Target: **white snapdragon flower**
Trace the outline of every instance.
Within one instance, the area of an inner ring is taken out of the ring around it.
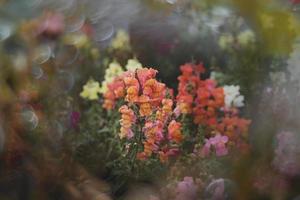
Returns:
[[[239,86],[229,85],[230,86],[225,86],[223,87],[225,96],[225,106],[226,108],[237,107],[243,107],[244,105],[244,96],[240,94],[240,88]]]

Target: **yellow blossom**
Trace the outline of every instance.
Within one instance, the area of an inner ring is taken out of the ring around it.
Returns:
[[[98,93],[100,93],[100,89],[99,82],[95,81],[92,79],[91,79],[83,86],[83,90],[80,94],[81,97],[85,99],[92,100],[97,100],[98,98]]]
[[[73,45],[78,48],[80,49],[82,48],[86,48],[90,47],[91,44],[89,39],[86,34],[80,33],[72,33],[74,34],[69,34],[64,37],[63,40],[65,44]]]
[[[114,61],[115,62],[110,63],[108,68],[106,69],[105,74],[105,79],[107,82],[111,82],[115,77],[121,75],[123,72],[123,70],[121,66],[118,62]]]
[[[114,80],[114,78],[120,75],[124,72],[121,66],[118,62],[114,61],[115,62],[110,63],[108,68],[106,69],[105,74],[104,80],[101,85],[100,92],[101,93],[103,94],[108,90],[107,85]]]
[[[140,69],[142,68],[142,64],[136,59],[130,59],[127,61],[127,65],[124,67],[129,71],[135,71],[136,69]]]
[[[129,35],[123,30],[119,30],[116,35],[116,37],[112,40],[111,44],[111,48],[114,50],[129,50],[131,48],[130,45]]]

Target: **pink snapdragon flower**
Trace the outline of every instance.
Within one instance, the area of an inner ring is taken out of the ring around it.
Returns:
[[[228,150],[225,145],[228,141],[228,137],[226,136],[221,136],[219,133],[218,135],[214,136],[216,137],[210,138],[211,142],[211,143],[215,148],[217,157],[218,156],[223,156],[228,154]]]
[[[228,154],[228,149],[226,147],[226,143],[228,142],[228,138],[227,136],[223,136],[219,134],[214,137],[207,139],[205,139],[205,144],[203,148],[202,149],[202,155],[204,156],[208,156],[210,152],[212,146],[214,147],[216,151],[216,155],[219,156],[223,156]]]

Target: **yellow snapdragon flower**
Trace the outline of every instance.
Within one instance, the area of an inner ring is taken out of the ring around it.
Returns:
[[[101,93],[103,94],[108,90],[107,85],[114,80],[114,78],[120,75],[124,72],[121,66],[118,62],[114,61],[111,63],[110,63],[108,68],[106,69],[105,74],[104,80],[101,85],[100,92]]]
[[[111,63],[110,63],[108,68],[106,69],[105,74],[105,80],[109,82],[110,82],[117,76],[123,73],[124,72],[121,66],[118,62],[114,61]]]
[[[127,61],[127,65],[125,66],[126,70],[131,71],[135,71],[136,69],[140,69],[142,68],[142,64],[136,59],[130,59]]]
[[[78,48],[80,48],[78,49],[87,48],[91,46],[91,42],[87,35],[83,33],[74,33],[66,35],[63,39],[64,43],[69,45],[73,45]]]
[[[100,93],[100,87],[99,82],[95,81],[92,79],[91,79],[83,86],[83,90],[80,94],[81,97],[85,99],[92,100],[97,100],[98,98],[98,93]]]
[[[111,44],[111,48],[114,50],[129,50],[131,49],[130,45],[130,41],[129,36],[124,30],[119,30],[116,35],[116,37],[112,40]]]

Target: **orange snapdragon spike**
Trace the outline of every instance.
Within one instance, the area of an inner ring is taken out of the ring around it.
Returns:
[[[181,123],[177,122],[174,120],[172,120],[169,125],[168,128],[168,135],[169,139],[175,141],[176,143],[180,143],[182,141],[183,137],[182,133],[181,132]]]
[[[156,119],[162,123],[164,124],[169,117],[173,114],[173,100],[171,99],[163,99],[162,102],[162,108],[158,109],[156,112]]]
[[[166,91],[166,89],[165,84],[163,84],[152,78],[153,79],[148,79],[145,83],[143,89],[143,95],[145,95],[149,97],[152,101],[151,102],[152,105],[157,106],[159,105],[161,100],[164,98]]]
[[[113,92],[111,91],[107,91],[104,95],[104,99],[105,97],[103,107],[108,110],[109,110],[113,109],[115,102],[115,97]]]
[[[169,158],[168,154],[162,151],[159,151],[159,158],[162,163],[166,163],[168,160],[168,156]]]
[[[163,113],[167,114],[171,114],[172,113],[173,101],[170,99],[163,99],[162,102],[163,107],[162,108]]]
[[[130,86],[129,88],[128,86],[127,92],[127,96],[126,94],[125,100],[131,103],[133,103],[137,101],[138,101],[139,97],[138,95],[139,91],[138,87],[134,86]]]
[[[139,152],[137,155],[137,159],[143,161],[147,160],[148,157],[145,152]]]
[[[193,66],[192,64],[187,63],[185,64],[180,67],[181,73],[182,71],[182,76],[187,77],[193,75],[194,71]]]
[[[127,87],[134,86],[138,88],[139,90],[140,84],[139,86],[139,81],[134,77],[124,77],[124,79],[123,79],[126,86]]]
[[[146,81],[155,77],[157,73],[157,70],[155,70],[151,68],[150,69],[146,68],[141,68],[143,69],[139,69],[136,71],[137,75],[138,78],[142,87],[144,87],[144,85],[146,82]]]
[[[180,67],[182,74],[182,75],[178,77],[179,82],[178,89],[178,94],[176,98],[177,100],[177,105],[181,114],[191,114],[193,109],[193,105],[194,99],[197,93],[198,88],[201,83],[200,74],[204,72],[204,69],[202,65],[197,66],[193,64],[187,64],[183,65]]]
[[[230,138],[233,139],[237,139],[242,133],[242,135],[248,132],[248,128],[251,122],[252,121],[244,119],[237,117],[224,117],[222,121],[217,127],[220,132],[222,132]]]
[[[146,122],[143,129],[145,134],[146,138],[154,138],[156,134],[157,130],[157,124],[155,122],[151,121],[146,121]]]
[[[144,152],[147,157],[150,157],[151,156],[153,152],[157,152],[158,148],[159,147],[155,144],[155,140],[151,138],[149,139],[147,139],[144,143]]]
[[[109,89],[113,91],[115,96],[115,98],[118,98],[116,99],[124,97],[125,93],[125,86],[122,80],[118,80],[114,82],[114,84],[109,85]]]
[[[103,108],[104,108],[108,110],[109,110],[113,109],[114,105],[114,101],[107,99],[105,101],[104,99]]]
[[[181,113],[186,114],[192,113],[192,104],[194,100],[192,95],[187,94],[185,95],[178,95],[177,98],[178,106]]]
[[[127,138],[129,139],[133,137],[133,133],[131,129],[132,126],[136,119],[134,112],[132,109],[128,108],[128,106],[124,105],[120,107],[119,112],[121,113],[121,117],[120,124],[121,124],[120,135],[119,135],[121,139],[126,137]]]
[[[187,114],[192,113],[192,105],[188,103],[184,102],[180,102],[179,105],[180,112],[183,114]]]
[[[144,116],[148,116],[152,114],[152,108],[149,100],[150,100],[148,96],[144,95],[141,95],[138,100],[138,101],[140,104],[139,109],[140,107],[139,112],[142,117]]]

